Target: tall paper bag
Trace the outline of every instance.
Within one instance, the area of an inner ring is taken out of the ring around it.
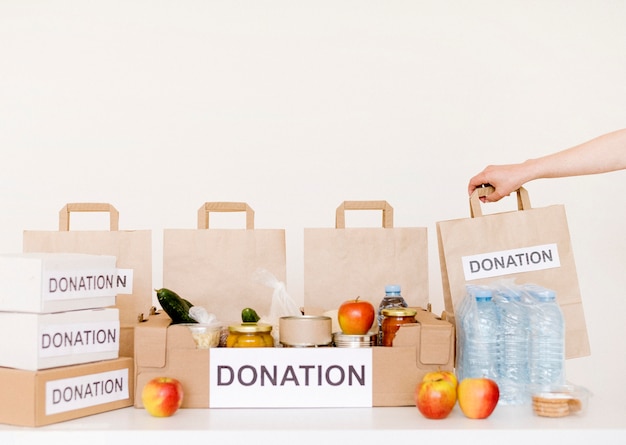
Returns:
[[[222,322],[241,322],[241,311],[246,307],[252,307],[262,317],[269,315],[273,290],[258,279],[259,270],[269,272],[280,282],[286,282],[286,266],[285,233],[284,229],[259,229],[254,227],[254,211],[246,202],[206,202],[198,210],[198,229],[164,229],[163,247],[163,286],[174,291],[197,306],[204,307],[208,313],[213,314]],[[209,228],[209,215],[214,212],[246,212],[246,229]]]
[[[304,228],[304,301],[306,307],[328,310],[337,309],[344,300],[360,297],[371,302],[376,306],[383,299],[385,286],[389,284],[401,284],[402,294],[409,306],[428,308],[429,300],[427,229],[423,227],[406,227],[398,228],[393,226],[393,207],[385,201],[345,201],[335,209],[335,228]],[[345,210],[380,210],[382,214],[382,227],[345,227]]]
[[[118,269],[131,269],[133,277],[132,294],[117,294],[115,306],[120,310],[120,323],[125,324],[131,324],[136,322],[140,314],[148,315],[152,304],[152,234],[150,230],[119,230],[119,213],[115,207],[107,203],[68,203],[59,211],[59,231],[41,231],[25,230],[23,234],[23,252],[79,253],[116,256]],[[71,214],[77,212],[105,212],[110,214],[109,230],[84,230],[74,231],[70,230],[70,220]]]
[[[590,349],[578,279],[564,205],[554,205],[541,208],[532,208],[527,190],[522,187],[517,192],[517,210],[486,215],[482,214],[480,197],[488,193],[490,188],[484,187],[474,191],[470,198],[470,218],[437,222],[437,234],[444,298],[446,312],[452,314],[464,296],[466,284],[488,284],[500,279],[514,279],[517,284],[534,283],[555,291],[565,318],[566,332],[566,358],[572,358],[590,355]]]

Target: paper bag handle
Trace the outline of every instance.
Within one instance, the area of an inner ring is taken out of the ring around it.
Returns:
[[[382,228],[393,228],[393,209],[385,200],[380,200],[378,201],[344,201],[336,210],[336,215],[335,228],[345,228],[345,210],[382,210]]]
[[[59,212],[59,231],[70,231],[70,214],[73,212],[108,212],[110,215],[110,231],[118,231],[119,223],[119,213],[115,207],[107,203],[67,203]]]
[[[495,188],[491,186],[483,186],[475,189],[470,196],[470,213],[472,218],[483,216],[481,205],[480,197],[488,195],[494,192]],[[517,196],[517,206],[519,211],[532,209],[528,193],[524,187],[520,187],[516,192]]]
[[[246,229],[254,229],[254,211],[246,202],[205,202],[198,210],[198,229],[209,229],[209,212],[239,212],[246,211]]]

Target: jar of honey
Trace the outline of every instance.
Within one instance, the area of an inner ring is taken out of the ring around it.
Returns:
[[[393,346],[393,341],[397,332],[400,328],[401,325],[417,322],[415,317],[417,310],[408,308],[395,307],[384,309],[382,311],[383,318],[381,327],[382,333],[382,346]]]
[[[272,329],[272,325],[260,323],[241,323],[243,324],[229,326],[229,333],[226,342],[226,347],[274,347],[274,340],[271,334]]]

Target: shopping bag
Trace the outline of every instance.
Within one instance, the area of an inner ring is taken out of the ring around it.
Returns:
[[[489,284],[502,279],[511,279],[518,284],[533,283],[554,290],[565,318],[566,332],[566,358],[572,358],[590,355],[590,350],[581,295],[564,205],[554,205],[532,209],[527,191],[522,186],[517,192],[517,210],[483,215],[480,198],[490,192],[490,187],[483,187],[475,190],[470,199],[470,218],[437,222],[437,235],[445,308],[446,312],[453,314],[463,298],[468,284]]]
[[[128,294],[117,294],[115,307],[119,308],[121,325],[134,324],[143,313],[147,316],[152,306],[152,234],[150,230],[119,230],[119,213],[115,207],[107,203],[68,203],[59,211],[59,231],[49,231],[25,230],[23,234],[23,252],[78,253],[115,256],[117,260],[117,269],[132,269],[132,292]],[[70,216],[76,212],[106,212],[110,215],[109,230],[70,230]]]
[[[199,208],[197,229],[165,229],[163,235],[163,286],[175,292],[196,306],[200,306],[222,323],[241,322],[241,310],[247,307],[253,308],[262,318],[269,315],[274,291],[259,276],[269,273],[279,282],[286,283],[286,266],[285,233],[284,229],[259,229],[254,227],[254,210],[245,202],[206,202]],[[212,212],[246,212],[246,227],[241,229],[223,228],[209,228],[209,217]]]
[[[406,227],[398,228],[393,226],[393,207],[385,201],[345,201],[336,208],[335,228],[304,228],[304,297],[305,307],[328,310],[336,310],[343,301],[357,297],[372,302],[376,307],[383,297],[386,284],[396,284],[401,286],[402,295],[409,306],[427,308],[429,303],[427,229],[423,227]],[[345,214],[346,210],[380,210],[382,214],[382,227],[345,227]]]

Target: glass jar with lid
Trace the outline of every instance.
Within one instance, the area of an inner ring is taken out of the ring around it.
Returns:
[[[383,317],[381,329],[382,331],[382,346],[393,346],[393,341],[397,332],[402,325],[410,323],[417,323],[415,316],[417,312],[415,309],[398,307],[394,307],[381,310]]]
[[[229,326],[229,333],[226,342],[226,347],[274,347],[274,339],[271,333],[273,325],[260,323],[241,323],[243,324]]]

